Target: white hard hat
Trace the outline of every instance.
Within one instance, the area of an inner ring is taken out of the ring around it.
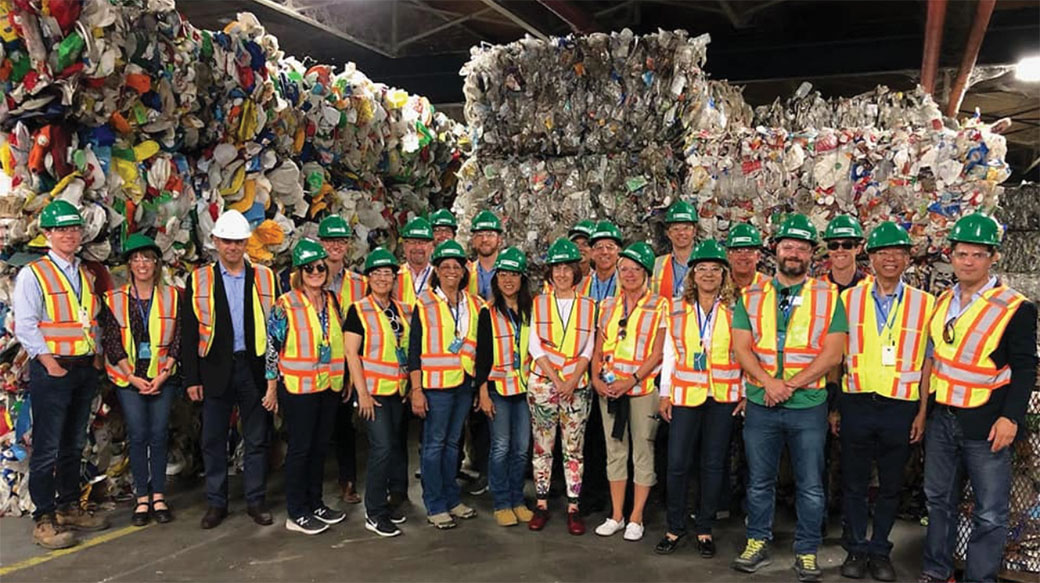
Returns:
[[[218,217],[215,223],[212,233],[213,236],[223,239],[232,240],[244,240],[250,238],[252,231],[247,219],[238,210],[227,210]]]

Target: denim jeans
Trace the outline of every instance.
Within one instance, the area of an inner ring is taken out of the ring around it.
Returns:
[[[288,518],[293,519],[310,514],[323,505],[322,494],[324,478],[324,464],[341,398],[341,393],[330,390],[307,394],[291,394],[282,385],[278,392],[279,404],[288,438],[288,444],[285,461],[285,490]]]
[[[1011,448],[1007,447],[996,453],[990,452],[991,444],[986,440],[968,440],[963,438],[960,425],[954,413],[941,405],[931,415],[925,435],[925,465],[924,486],[928,511],[928,526],[924,549],[923,572],[944,580],[953,573],[953,554],[957,537],[958,507],[963,489],[963,478],[970,480],[974,496],[971,534],[969,538],[963,580],[968,581],[995,581],[1003,559],[1003,552],[1007,539],[1008,507],[1011,473]]]
[[[781,452],[786,444],[790,452],[796,486],[796,503],[797,521],[793,549],[796,554],[815,554],[821,543],[821,529],[825,511],[825,503],[822,479],[827,428],[827,404],[804,409],[791,409],[780,406],[768,408],[748,401],[744,431],[745,444],[749,469],[747,538],[771,541],[774,514],[776,481]]]
[[[688,500],[689,473],[701,438],[701,427],[704,421],[704,409],[700,407],[673,406],[671,420],[668,427],[668,460],[666,472],[666,497],[668,532],[677,535],[686,535],[686,520]]]
[[[57,507],[67,507],[76,502],[80,494],[80,473],[82,454],[87,438],[87,427],[90,417],[91,405],[96,394],[99,371],[90,366],[68,368],[65,376],[59,378],[51,377],[36,358],[30,362],[29,394],[33,425],[32,434],[32,454],[29,460],[29,492],[35,507],[33,519],[54,513]]]
[[[390,509],[387,502],[387,496],[394,484],[407,481],[407,467],[400,441],[400,427],[403,422],[405,405],[399,396],[372,396],[380,406],[374,408],[374,419],[370,421],[363,421],[367,432],[369,449],[364,500],[367,516],[375,521],[384,516],[389,517]]]
[[[695,529],[698,535],[711,535],[713,527],[722,496],[726,474],[726,460],[728,456],[735,403],[719,403],[709,398],[705,403],[697,407],[673,406],[672,411],[672,420],[669,426],[667,481],[666,493],[668,529],[672,534],[681,535],[686,534],[686,522],[689,479],[692,468],[699,467],[700,483]],[[693,462],[695,455],[699,455],[699,463],[695,466]]]
[[[356,432],[353,419],[355,410],[354,404],[357,399],[356,393],[346,403],[342,402],[338,405],[333,438],[338,466],[338,479],[340,486],[344,486],[348,483],[356,482],[357,467],[356,458]]]
[[[697,508],[695,529],[698,535],[711,535],[715,517],[721,505],[728,478],[728,463],[734,418],[733,413],[737,403],[720,403],[711,398],[701,407],[705,410],[701,428],[700,451],[700,497]]]
[[[173,401],[181,392],[180,383],[173,380],[168,380],[157,395],[142,395],[133,386],[117,389],[117,396],[122,408],[129,438],[129,454],[131,471],[133,478],[135,495],[140,498],[152,494],[165,494],[167,455],[167,443],[169,416]]]
[[[495,510],[509,509],[524,505],[524,481],[531,438],[531,419],[526,393],[505,397],[492,388],[489,393],[495,408],[494,418],[490,420],[490,450],[488,466],[488,479]]]
[[[460,437],[469,411],[473,402],[472,378],[467,377],[462,385],[454,388],[423,390],[429,407],[423,427],[423,439],[421,457],[421,470],[424,504],[429,515],[444,513],[460,503],[460,488],[456,480],[458,466]]]

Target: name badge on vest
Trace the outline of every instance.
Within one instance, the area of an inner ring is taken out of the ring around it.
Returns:
[[[142,360],[147,359],[151,359],[152,356],[150,343],[146,342],[137,342],[137,357]]]
[[[396,356],[398,363],[401,368],[406,367],[407,363],[407,355],[403,348],[397,346],[396,351]]]
[[[896,364],[896,350],[894,346],[887,345],[882,347],[882,352],[881,357],[882,365],[888,367],[894,367]]]
[[[81,307],[79,313],[79,322],[85,329],[89,329],[91,324],[90,315],[86,307]]]
[[[319,364],[329,364],[331,361],[331,345],[322,342],[319,346]]]
[[[513,358],[513,368],[517,370],[521,369],[521,361],[520,356],[518,353],[514,353]]]
[[[791,301],[791,305],[794,306],[801,306],[803,299],[801,295],[792,297]]]
[[[707,353],[703,352],[694,352],[693,366],[695,371],[701,372],[707,370]]]
[[[460,338],[456,337],[450,345],[449,344],[448,350],[453,354],[458,354],[462,347],[464,341]]]

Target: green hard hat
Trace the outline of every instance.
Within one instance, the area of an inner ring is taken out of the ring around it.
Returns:
[[[399,268],[399,264],[393,253],[381,246],[372,250],[366,258],[364,266],[364,272],[366,275],[377,268],[390,267],[396,274]]]
[[[864,235],[862,227],[857,219],[849,215],[842,214],[837,216],[830,221],[827,226],[823,238],[824,240],[839,239],[863,239]]]
[[[433,241],[432,227],[429,221],[422,217],[415,217],[405,225],[404,229],[401,234],[402,238],[426,240]]]
[[[457,231],[458,225],[457,220],[454,214],[449,209],[439,209],[430,215],[430,221],[433,227],[438,227],[445,226]]]
[[[726,254],[726,248],[714,239],[711,239],[703,241],[696,245],[687,264],[692,266],[700,262],[709,261],[715,261],[720,262],[728,266],[728,262]]]
[[[740,223],[732,227],[727,234],[725,246],[730,249],[741,248],[761,248],[763,244],[761,233],[756,227],[749,223]]]
[[[352,232],[346,220],[338,215],[330,215],[322,220],[319,225],[319,237],[324,239],[327,238],[348,238],[352,236]]]
[[[547,255],[546,264],[551,265],[580,261],[582,257],[579,249],[572,241],[566,238],[560,237],[550,245]]]
[[[817,244],[817,230],[808,217],[802,214],[793,214],[784,221],[774,238],[778,241],[784,239],[792,239],[805,241],[815,245]]]
[[[522,251],[515,247],[508,247],[499,253],[494,265],[495,271],[507,271],[521,273],[526,272],[527,266],[527,260],[525,255]]]
[[[590,240],[596,228],[596,222],[591,220],[586,219],[578,222],[568,231],[568,238],[572,240],[577,237],[584,237]]]
[[[648,274],[652,273],[654,269],[655,259],[655,255],[653,249],[646,242],[638,241],[627,246],[620,254],[621,257],[627,258],[636,262],[646,270]]]
[[[597,241],[603,239],[609,239],[613,240],[619,245],[621,245],[623,241],[621,233],[617,226],[610,221],[605,220],[597,223],[594,231],[590,239],[590,244],[593,244]]]
[[[1001,243],[1001,230],[999,225],[992,217],[978,212],[961,217],[955,223],[948,237],[949,241],[978,244],[999,247]]]
[[[493,231],[501,233],[503,231],[500,219],[493,213],[487,210],[483,210],[474,217],[471,223],[471,232],[488,231]]]
[[[697,223],[698,217],[696,208],[692,205],[684,201],[680,200],[670,206],[667,210],[665,218],[665,223],[669,224],[676,223]]]
[[[456,259],[464,266],[466,262],[465,252],[462,246],[457,242],[453,240],[446,240],[438,245],[434,251],[432,257],[432,263],[437,266],[442,260],[451,258]]]
[[[71,226],[84,226],[84,220],[76,208],[70,203],[64,200],[55,200],[47,205],[40,214],[40,228],[51,228]]]
[[[158,256],[162,255],[161,250],[153,239],[140,233],[132,233],[126,240],[123,245],[123,254],[124,258],[128,258],[134,252],[149,249],[153,250]]]
[[[324,248],[320,243],[307,239],[301,239],[294,247],[292,253],[292,261],[293,267],[299,267],[327,257],[328,256]]]
[[[887,247],[911,247],[912,243],[908,234],[904,228],[892,221],[886,221],[877,225],[870,233],[867,239],[866,248],[868,252]]]

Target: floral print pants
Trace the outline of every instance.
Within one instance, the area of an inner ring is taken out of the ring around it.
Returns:
[[[558,427],[562,429],[563,468],[569,502],[576,504],[580,495],[584,464],[583,449],[586,426],[591,406],[591,388],[579,387],[568,398],[562,398],[557,392],[549,379],[532,374],[528,389],[528,401],[531,411],[532,430],[534,443],[532,465],[537,498],[541,500],[548,498],[553,462],[553,451]]]

